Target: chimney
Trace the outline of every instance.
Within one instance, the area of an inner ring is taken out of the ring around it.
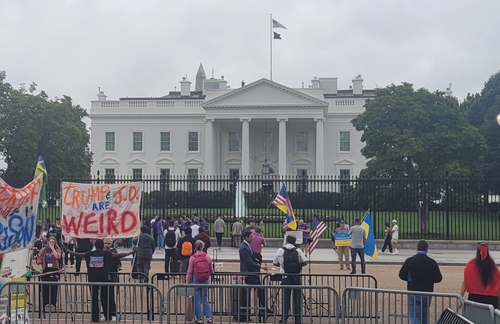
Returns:
[[[329,77],[331,78],[319,78],[320,83],[320,87],[324,90],[324,94],[330,94],[337,95],[337,82],[338,78],[334,77]]]
[[[187,78],[183,77],[182,80],[181,82],[180,80],[181,86],[181,96],[190,96],[190,88],[191,82],[185,79]]]
[[[99,91],[99,94],[97,95],[98,99],[98,101],[106,101],[107,96],[105,95],[103,91]]]
[[[312,81],[311,79],[312,84],[312,88],[315,89],[319,89],[320,87],[320,79],[319,81],[317,77],[313,77],[315,78]]]
[[[363,80],[360,73],[352,80],[353,84],[353,95],[362,95],[363,93]]]

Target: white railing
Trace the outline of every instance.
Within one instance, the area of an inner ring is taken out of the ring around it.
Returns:
[[[355,101],[353,100],[335,100],[335,105],[338,106],[353,106],[355,105]]]
[[[163,108],[170,107],[174,107],[175,105],[175,101],[157,101],[156,103],[156,107]]]

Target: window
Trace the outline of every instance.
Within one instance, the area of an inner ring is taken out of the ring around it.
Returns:
[[[298,192],[306,192],[307,190],[307,169],[297,169],[297,177],[299,181],[298,182]]]
[[[237,152],[240,150],[240,146],[239,133],[237,132],[230,132],[229,135],[229,151],[232,152]]]
[[[198,136],[199,136],[198,132],[188,132],[188,151],[193,152],[194,152],[198,151]]]
[[[198,169],[188,169],[188,180],[189,178],[188,185],[188,191],[192,192],[193,191],[197,191],[198,189]]]
[[[160,135],[160,150],[163,151],[170,151],[170,132],[161,132]]]
[[[271,132],[264,132],[263,147],[263,151],[266,152],[273,152],[273,133]]]
[[[106,132],[105,135],[105,151],[115,151],[115,132]]]
[[[142,151],[143,149],[143,133],[141,132],[133,132],[133,151]]]
[[[170,176],[170,169],[160,169],[160,174],[161,178],[169,178]]]
[[[307,132],[297,132],[296,147],[297,152],[307,152]]]
[[[351,150],[350,147],[350,132],[341,131],[340,133],[339,131],[339,140],[340,138],[339,146],[339,150],[341,151],[348,152]]]
[[[346,190],[349,187],[350,183],[350,170],[348,169],[339,169],[340,173],[339,177],[340,181],[340,191],[342,192]]]
[[[239,169],[229,169],[229,173],[230,179],[238,179],[239,177]]]
[[[115,169],[113,168],[106,168],[105,171],[105,182],[108,183],[114,183],[115,177]]]
[[[169,181],[166,180],[170,178],[170,169],[160,169],[160,179],[161,177],[160,188],[161,192],[169,191],[170,189],[170,185]]]
[[[132,173],[134,181],[135,180],[142,180],[142,169],[138,169],[134,168],[133,170],[132,168]]]

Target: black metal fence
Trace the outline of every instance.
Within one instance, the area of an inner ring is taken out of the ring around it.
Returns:
[[[258,225],[262,221],[266,237],[282,237],[281,228],[285,215],[271,204],[282,184],[286,184],[296,218],[304,219],[310,226],[314,215],[318,215],[333,231],[339,219],[345,219],[348,224],[352,224],[355,218],[362,218],[370,208],[376,237],[383,238],[385,225],[394,219],[399,222],[399,239],[475,240],[500,240],[500,181],[476,179],[462,180],[422,180],[342,179],[334,177],[259,176],[232,178],[222,176],[204,177],[173,176],[167,177],[150,176],[139,179],[124,177],[80,179],[69,179],[65,181],[88,183],[97,185],[143,181],[141,214],[144,224],[157,215],[162,215],[168,218],[184,215],[191,217],[196,213],[210,224],[220,215],[226,222],[226,236],[229,236],[231,224],[238,219],[255,219]],[[47,218],[53,220],[60,215],[61,181],[50,179],[47,188],[48,207],[40,210],[40,220]],[[30,180],[6,179],[9,184],[16,187],[23,187]],[[331,237],[327,230],[323,238]]]

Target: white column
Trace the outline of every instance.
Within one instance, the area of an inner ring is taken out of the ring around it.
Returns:
[[[316,123],[316,175],[320,175],[320,176],[324,175],[324,126],[325,118],[313,118]]]
[[[286,143],[286,122],[289,120],[286,118],[276,118],[279,123],[279,162],[278,167],[279,175],[284,177],[287,173],[286,148],[287,150]]]
[[[249,122],[252,120],[249,118],[242,118],[241,117],[240,122],[242,122],[242,141],[241,145],[242,155],[242,159],[241,163],[242,167],[241,174],[242,176],[246,176],[250,175],[250,155]]]
[[[213,132],[213,127],[214,119],[206,118],[205,120],[206,124],[205,139],[205,175],[214,175],[214,154],[213,137],[214,139]]]

